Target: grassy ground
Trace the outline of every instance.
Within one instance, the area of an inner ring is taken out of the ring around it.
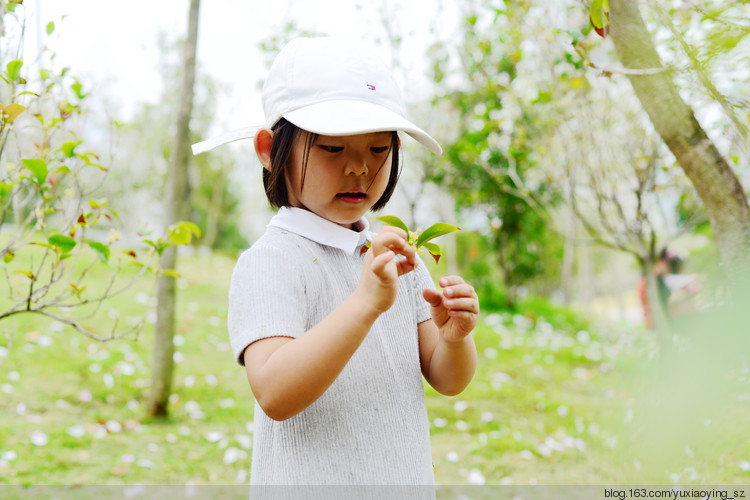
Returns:
[[[710,387],[658,384],[660,370],[650,337],[645,332],[601,325],[586,328],[573,316],[536,304],[518,314],[484,312],[475,335],[480,355],[479,370],[471,386],[457,398],[445,398],[426,388],[436,477],[438,484],[748,484],[750,480],[750,444],[748,430],[748,365],[737,365],[725,375],[737,391],[695,405],[700,393],[716,393]],[[17,316],[0,324],[0,387],[0,484],[247,484],[252,444],[252,397],[242,369],[232,360],[225,327],[227,286],[234,261],[218,254],[184,258],[181,267],[176,366],[170,418],[157,422],[144,418],[144,397],[148,389],[152,322],[137,338],[100,344],[57,324],[29,316]],[[148,309],[147,318],[153,322],[152,289],[137,288],[102,311],[104,318]]]

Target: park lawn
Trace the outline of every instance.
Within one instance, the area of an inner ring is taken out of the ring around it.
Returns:
[[[186,256],[180,262],[176,367],[170,417],[163,421],[144,418],[145,393],[148,389],[153,322],[153,286],[143,282],[101,310],[104,319],[131,316],[146,310],[147,325],[136,338],[101,343],[33,315],[19,315],[0,323],[0,366],[0,484],[248,484],[252,441],[252,396],[243,371],[233,360],[226,332],[226,295],[234,259],[217,253]],[[649,443],[649,421],[642,419],[644,395],[653,384],[648,371],[655,363],[653,341],[646,332],[609,325],[583,326],[581,320],[532,305],[516,314],[484,311],[475,334],[479,355],[478,373],[469,388],[457,397],[442,397],[426,386],[437,484],[745,484],[750,483],[750,444],[748,432],[748,371],[731,372],[742,390],[728,406],[714,407],[710,418],[701,418],[701,432],[666,423],[677,432],[671,441]]]

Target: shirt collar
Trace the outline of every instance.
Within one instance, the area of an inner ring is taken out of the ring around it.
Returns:
[[[368,220],[363,216],[355,225],[360,231],[350,230],[321,217],[310,211],[294,207],[281,207],[278,212],[271,220],[268,225],[277,227],[304,237],[320,244],[340,249],[353,255],[357,248],[371,240]]]

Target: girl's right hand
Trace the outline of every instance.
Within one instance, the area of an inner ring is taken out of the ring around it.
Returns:
[[[360,282],[357,291],[362,297],[367,308],[379,315],[389,309],[395,301],[398,287],[398,277],[415,269],[417,262],[414,248],[407,243],[407,233],[401,229],[390,226],[384,226],[372,241],[370,250],[366,253]],[[403,255],[404,259],[396,259],[396,255]]]

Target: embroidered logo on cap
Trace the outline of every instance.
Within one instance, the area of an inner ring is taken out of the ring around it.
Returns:
[[[374,85],[368,84],[367,83],[367,88],[370,90],[376,90],[376,87]]]

